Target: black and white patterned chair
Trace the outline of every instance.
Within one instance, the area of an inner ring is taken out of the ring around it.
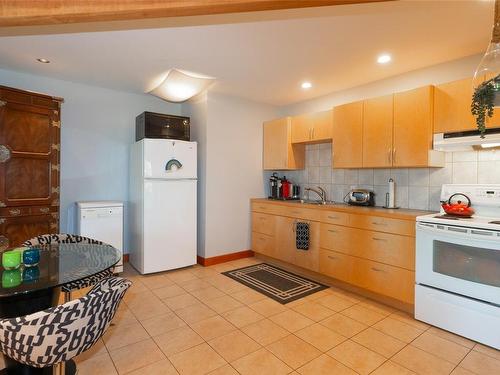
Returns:
[[[116,277],[110,277],[99,282],[86,296],[49,309],[21,317],[0,320],[0,350],[7,356],[20,363],[37,368],[43,368],[61,364],[71,359],[92,347],[99,340],[110,325],[112,320],[125,293],[132,283],[127,279]]]
[[[32,246],[43,245],[58,244],[62,243],[67,244],[80,244],[78,243],[89,244],[104,245],[111,246],[101,241],[82,236],[70,234],[45,234],[33,238],[24,242],[22,246]],[[113,275],[113,267],[102,271],[94,275],[64,284],[61,288],[61,290],[64,294],[64,302],[69,302],[72,298],[72,292],[84,288],[94,285],[103,279]]]

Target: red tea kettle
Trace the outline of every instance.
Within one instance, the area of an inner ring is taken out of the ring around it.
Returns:
[[[471,207],[471,201],[469,197],[462,193],[455,193],[449,197],[448,201],[444,201],[440,203],[442,203],[442,207],[446,214],[450,215],[466,217],[470,217],[474,214],[474,210]],[[462,200],[457,200],[456,203],[452,203],[452,198],[457,196],[464,196],[467,200],[467,204],[463,203]]]

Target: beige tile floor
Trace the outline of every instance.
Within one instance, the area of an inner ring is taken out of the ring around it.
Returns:
[[[126,295],[112,326],[94,348],[76,358],[80,375],[121,374],[173,375],[224,374],[260,375],[299,374],[303,375],[342,374],[422,374],[487,375],[500,374],[500,352],[415,320],[408,315],[354,294],[331,288],[286,305],[282,305],[220,274],[224,271],[256,263],[258,259],[249,258],[209,267],[197,266],[181,270],[146,276],[141,276],[127,265],[123,276],[135,282]]]

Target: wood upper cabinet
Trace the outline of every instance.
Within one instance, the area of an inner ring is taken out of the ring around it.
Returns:
[[[264,122],[263,127],[263,168],[266,170],[278,170],[303,169],[305,164],[305,146],[302,144],[291,144],[291,117],[285,118]]]
[[[471,102],[473,91],[473,85],[472,78],[459,80],[438,85],[435,87],[434,110],[434,133],[454,132],[468,130],[477,130],[475,119],[471,112]]]
[[[477,130],[476,119],[471,113],[471,104],[473,92],[473,77],[437,85],[435,89],[434,110],[434,133],[441,133]],[[496,128],[500,127],[500,109],[496,108],[492,118],[487,117],[486,124],[488,128]]]
[[[312,112],[307,114],[298,115],[292,117],[291,121],[292,131],[292,143],[303,143],[311,141],[311,130],[313,126],[313,116]]]
[[[394,94],[394,121],[392,162],[394,167],[425,167],[432,164],[429,158],[432,147],[433,127],[433,86],[426,86],[412,90]]]
[[[364,101],[363,118],[362,163],[363,167],[388,167],[392,166],[393,126],[393,95],[386,96],[369,99]]]
[[[331,140],[332,136],[332,122],[333,118],[331,109],[327,111],[304,114],[292,117],[292,143],[318,143]]]
[[[362,156],[363,152],[362,141],[363,143],[363,101],[360,101],[338,106],[333,109],[332,155],[333,164],[333,168],[361,168],[363,160]]]
[[[326,110],[328,111],[317,112],[313,114],[312,141],[316,142],[320,142],[329,141],[332,139],[332,135],[333,115],[332,110]]]

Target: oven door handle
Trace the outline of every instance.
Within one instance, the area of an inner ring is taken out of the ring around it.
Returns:
[[[428,233],[435,233],[441,235],[448,236],[452,236],[455,238],[464,238],[471,237],[476,240],[483,241],[494,242],[498,243],[500,237],[493,234],[492,236],[483,235],[483,237],[478,237],[482,235],[476,233],[472,233],[471,230],[477,231],[481,231],[481,230],[462,227],[451,227],[453,228],[457,228],[457,230],[452,230],[438,229],[430,225],[418,222],[416,227],[417,231],[420,231]],[[459,228],[463,228],[467,232],[462,232]],[[484,232],[490,232],[486,230],[482,230]],[[448,225],[444,227],[449,227]]]

